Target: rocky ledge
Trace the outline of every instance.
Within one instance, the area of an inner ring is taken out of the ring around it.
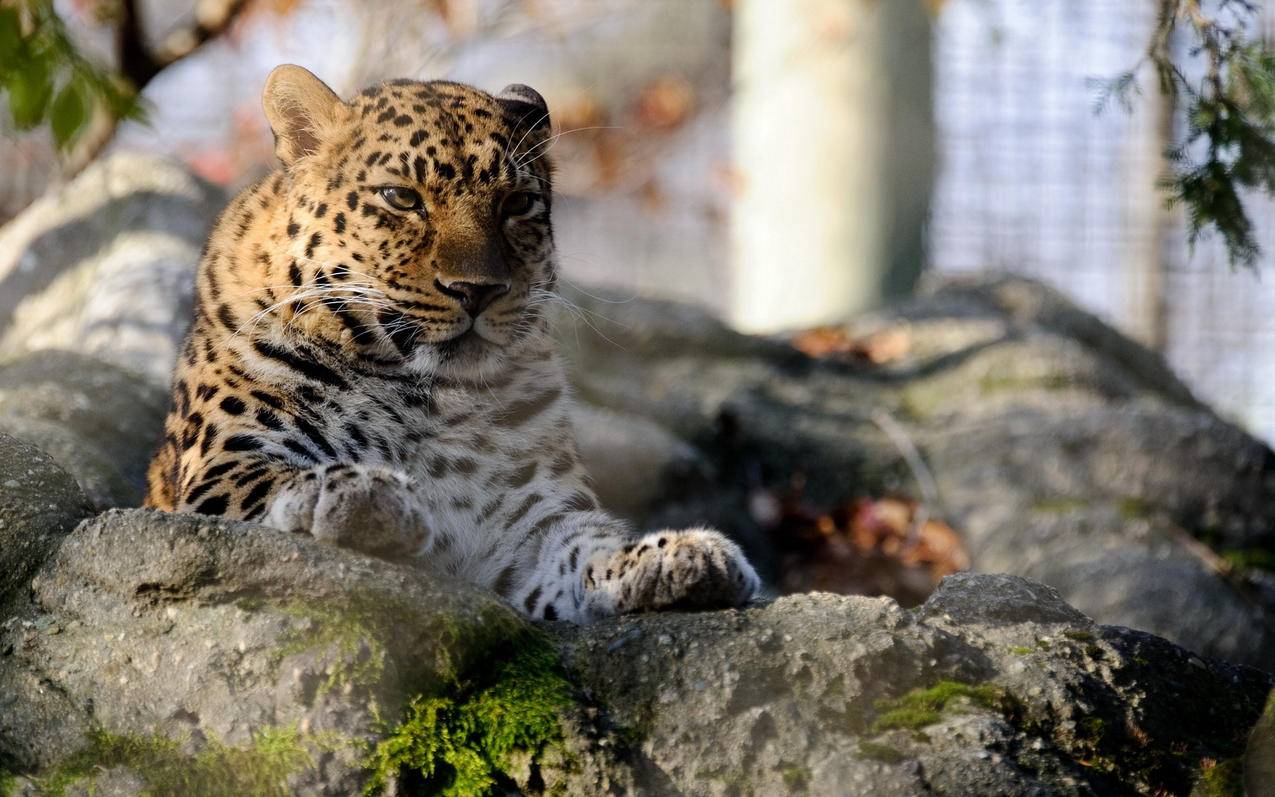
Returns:
[[[459,583],[260,527],[136,510],[111,510],[76,527],[42,566],[0,630],[0,781],[4,794],[479,794],[514,791],[578,794],[1143,794],[1237,794],[1242,780],[1269,777],[1275,704],[1265,707],[1275,676],[1198,656],[1149,634],[1093,623],[1047,587],[1013,576],[963,574],[947,578],[923,606],[907,611],[889,599],[807,593],[736,611],[634,616],[586,627],[532,626],[494,598]]]

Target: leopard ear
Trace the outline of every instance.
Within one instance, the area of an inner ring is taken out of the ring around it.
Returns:
[[[515,116],[516,126],[530,131],[533,135],[537,133],[547,134],[551,127],[550,115],[546,101],[534,88],[521,84],[512,84],[505,87],[496,97],[499,102]]]
[[[285,166],[290,166],[298,159],[314,153],[325,136],[335,125],[344,106],[340,99],[330,88],[311,72],[299,66],[287,64],[276,67],[268,76],[263,93],[263,107],[275,137],[276,153]]]

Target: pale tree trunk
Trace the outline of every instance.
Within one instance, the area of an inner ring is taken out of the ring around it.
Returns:
[[[729,308],[729,320],[744,331],[771,332],[839,321],[912,287],[924,259],[923,236],[934,163],[929,14],[924,0],[739,0],[735,7],[734,74],[735,80],[734,159],[741,181],[733,222],[733,256]]]

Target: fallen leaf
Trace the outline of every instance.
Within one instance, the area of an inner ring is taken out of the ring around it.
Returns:
[[[851,594],[889,595],[906,606],[923,602],[942,577],[969,567],[970,560],[960,535],[947,524],[924,516],[918,502],[902,497],[862,498],[829,511],[813,511],[802,504],[800,481],[782,495],[771,493],[750,497],[755,519],[766,520],[780,557],[780,587],[789,593],[817,590]]]
[[[911,350],[911,337],[906,331],[899,329],[889,329],[874,333],[861,339],[852,338],[841,326],[824,326],[810,329],[799,333],[792,338],[791,345],[811,357],[819,359],[832,359],[859,364],[882,365],[902,359]]]
[[[674,75],[660,77],[640,89],[635,105],[634,115],[639,124],[645,127],[663,130],[675,128],[683,123],[691,113],[695,99],[694,87],[684,78]]]

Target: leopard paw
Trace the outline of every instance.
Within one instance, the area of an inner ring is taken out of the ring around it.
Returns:
[[[309,534],[322,541],[384,557],[400,557],[414,554],[424,546],[429,533],[414,490],[414,481],[407,475],[392,469],[372,466],[331,464],[303,472],[279,493],[272,504],[267,523],[280,529]]]
[[[586,601],[593,616],[670,609],[708,609],[738,606],[752,598],[760,586],[760,580],[738,546],[720,533],[703,528],[681,531],[666,531],[649,534],[617,551],[599,552],[586,566],[583,576]]]

